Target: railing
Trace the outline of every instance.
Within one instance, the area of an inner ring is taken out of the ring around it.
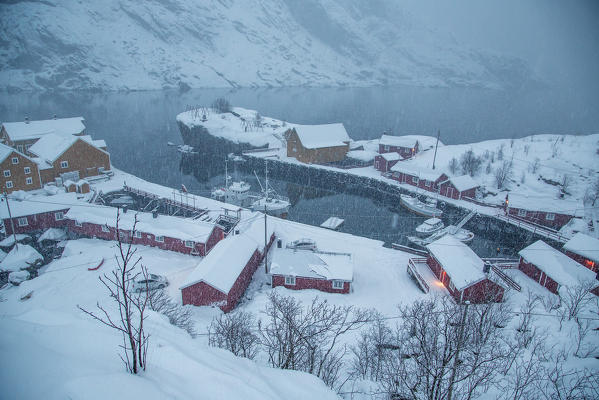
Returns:
[[[280,150],[280,148],[276,147],[272,148],[266,147],[265,148],[261,148],[244,150],[243,153],[243,154],[247,154],[264,152],[278,150]]]
[[[533,233],[561,242],[566,242],[570,239],[566,237],[557,232],[545,227],[526,221],[524,221],[514,217],[499,214],[495,216],[496,218],[502,220],[520,228],[523,228]]]
[[[428,293],[430,290],[430,288],[424,279],[418,271],[417,267],[416,267],[415,263],[422,263],[420,264],[426,263],[426,258],[410,258],[407,265],[407,270],[408,274],[412,276],[416,281],[418,285],[424,293]]]
[[[148,192],[125,185],[124,184],[123,190],[143,197],[164,202],[165,204],[185,209],[189,211],[197,212],[201,215],[207,212],[205,209],[201,208],[195,206],[195,204],[183,203],[183,202],[159,196],[153,193]]]
[[[506,284],[519,292],[521,291],[521,286],[510,277],[508,275],[495,265],[491,265],[491,270],[505,282]]]
[[[461,199],[464,200],[471,202],[478,205],[489,207],[497,208],[501,208],[504,206],[499,204],[494,204],[488,203],[472,198],[464,196],[463,195]]]
[[[406,252],[420,256],[427,256],[428,254],[426,251],[399,244],[395,243],[391,243],[391,247],[394,249]]]

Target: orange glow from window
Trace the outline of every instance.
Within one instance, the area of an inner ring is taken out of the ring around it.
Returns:
[[[444,284],[440,281],[435,281],[435,284],[440,287],[444,287]]]

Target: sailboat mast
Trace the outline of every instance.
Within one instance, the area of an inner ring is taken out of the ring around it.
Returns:
[[[225,188],[229,189],[229,184],[228,167],[228,162],[226,157],[225,160]]]
[[[268,180],[268,166],[266,158],[265,160],[265,196],[267,200],[268,198],[269,193]]]

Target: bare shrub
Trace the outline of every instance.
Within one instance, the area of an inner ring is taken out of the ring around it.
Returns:
[[[594,295],[589,292],[593,288],[594,282],[580,282],[575,285],[565,286],[565,285],[560,288],[559,295],[562,307],[560,314],[560,330],[561,328],[561,323],[564,319],[571,320],[579,316],[580,311],[592,303]]]
[[[530,149],[530,145],[528,144],[527,143],[524,147],[524,152],[527,156],[529,153]]]
[[[386,359],[389,349],[394,349],[392,331],[386,323],[382,315],[377,313],[373,317],[373,321],[368,326],[366,330],[362,331],[356,344],[350,348],[354,356],[352,361],[351,370],[352,376],[377,381],[382,377],[382,369]]]
[[[490,161],[486,166],[485,171],[486,174],[490,174],[492,170],[492,165]]]
[[[534,161],[531,163],[529,168],[530,172],[534,174],[538,171],[540,164],[540,160],[537,156]]]
[[[448,167],[451,173],[454,174],[457,172],[459,165],[458,161],[454,156],[450,161]]]
[[[545,378],[534,383],[537,391],[537,398],[547,400],[594,399],[599,398],[599,373],[597,370],[581,369],[566,369],[562,360],[558,357],[554,357],[550,366],[544,367],[542,373]]]
[[[209,344],[212,346],[227,349],[237,356],[253,359],[258,352],[260,343],[259,338],[254,332],[256,324],[254,316],[247,312],[241,311],[222,315],[218,318],[214,318],[209,328]]]
[[[502,143],[499,148],[497,152],[497,159],[500,161],[502,161],[504,157],[504,150],[505,144]]]
[[[220,98],[215,99],[211,105],[211,107],[215,113],[223,113],[230,112],[232,108],[231,105],[228,100],[222,97],[218,97]]]
[[[506,182],[511,179],[512,173],[512,162],[507,160],[503,160],[500,166],[497,167],[494,174],[495,182],[497,189],[502,189],[506,187]]]
[[[196,337],[197,333],[195,329],[195,323],[193,319],[191,306],[183,306],[179,303],[172,300],[165,290],[154,290],[149,297],[149,305],[151,310],[158,312],[166,316],[171,324],[184,330],[193,337]]]
[[[472,149],[470,149],[461,156],[460,161],[460,167],[463,174],[467,174],[471,176],[474,176],[480,172],[481,167],[482,163],[482,159],[480,157],[476,156]]]

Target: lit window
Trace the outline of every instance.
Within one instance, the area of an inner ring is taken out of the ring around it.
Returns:
[[[344,282],[339,280],[333,280],[332,283],[332,288],[335,289],[343,289],[344,287]]]
[[[26,183],[27,185],[31,185],[33,182],[33,181],[32,177],[27,177],[26,179]]]
[[[285,285],[294,285],[296,284],[296,280],[295,276],[286,276],[285,279]]]
[[[28,221],[27,217],[22,217],[18,219],[18,226],[22,227],[27,226],[28,226]]]
[[[18,164],[19,162],[19,158],[17,157],[13,157],[12,160],[12,164]]]
[[[140,239],[142,238],[142,233],[139,231],[135,231],[134,233],[134,237]]]
[[[4,177],[10,177],[11,175],[11,171],[9,170],[4,170],[3,173],[4,173]]]
[[[548,220],[553,221],[555,218],[555,214],[553,213],[547,213],[546,216],[546,220]]]
[[[518,212],[518,216],[521,217],[526,217],[527,213],[527,211],[522,209],[519,209]]]
[[[195,243],[192,241],[185,241],[185,246],[189,248],[193,248]]]
[[[69,164],[68,165],[68,161],[62,161],[61,160],[60,167],[64,169],[64,168],[68,168]]]
[[[6,188],[10,188],[9,189],[13,187],[13,182],[11,181],[6,181]]]
[[[24,167],[24,173],[26,174],[30,174],[31,172],[31,171],[30,167]]]
[[[64,212],[60,211],[55,213],[55,220],[58,221],[63,220],[64,218]]]
[[[164,242],[164,236],[155,236],[155,241],[158,242]]]
[[[107,233],[110,232],[110,230],[108,226],[106,225],[102,225],[101,229],[103,230],[101,231]]]

